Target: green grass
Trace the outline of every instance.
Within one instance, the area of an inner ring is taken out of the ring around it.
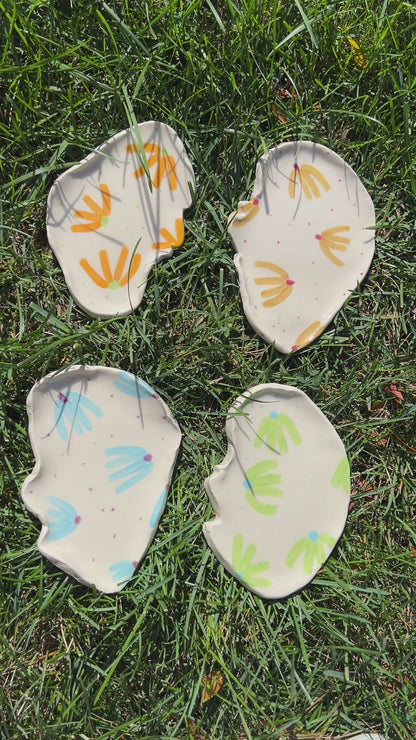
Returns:
[[[412,2],[374,0],[269,2],[249,0],[59,1],[0,0],[1,265],[0,270],[1,401],[0,492],[0,736],[6,739],[101,738],[259,739],[344,738],[368,728],[393,740],[413,740],[416,731],[415,590],[415,409],[415,261],[416,159],[415,100],[416,11]],[[160,391],[182,428],[183,443],[166,509],[153,544],[130,584],[118,595],[104,596],[80,585],[43,559],[34,546],[40,525],[23,507],[18,491],[33,465],[24,400],[32,385],[46,373],[74,362],[115,366],[137,373]],[[293,384],[307,392],[333,423],[346,446],[352,469],[353,497],[345,532],[331,558],[307,589],[279,603],[267,603],[247,592],[221,567],[205,543],[200,525],[213,515],[202,482],[225,453],[225,417],[230,404],[247,387],[270,381]],[[369,276],[318,340],[294,356],[283,356],[257,336],[244,319],[226,221],[239,199],[251,196],[256,161],[271,145],[293,139],[312,139],[331,147],[353,167],[373,197],[377,215],[377,249]],[[91,320],[73,301],[45,236],[46,195],[56,177],[117,131],[127,127],[132,109],[138,121],[154,119],[170,123],[184,141],[198,178],[195,200],[185,219],[185,245],[151,274],[142,305],[128,318],[105,321]],[[219,694],[202,704],[202,677],[219,670],[225,679]],[[360,68],[346,37],[358,40],[366,63]],[[396,384],[405,398],[400,404],[386,388]]]

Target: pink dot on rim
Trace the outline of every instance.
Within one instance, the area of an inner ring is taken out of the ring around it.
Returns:
[[[138,561],[132,561],[132,565],[135,569],[137,567],[138,563]]]
[[[147,462],[151,461],[152,459],[152,455],[150,454],[146,454],[143,459]]]
[[[81,517],[78,515],[77,515],[74,520],[74,524],[77,525],[81,522]]]

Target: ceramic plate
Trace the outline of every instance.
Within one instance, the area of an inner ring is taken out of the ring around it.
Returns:
[[[139,124],[137,131],[125,130],[108,140],[79,164],[62,174],[53,185],[48,198],[47,219],[48,240],[61,266],[68,286],[77,303],[92,316],[109,317],[128,314],[138,306],[143,296],[149,272],[157,260],[172,254],[172,250],[182,244],[184,237],[182,211],[191,204],[191,193],[194,187],[193,169],[179,137],[168,125],[152,121]]]
[[[120,590],[130,578],[153,538],[164,507],[181,436],[178,426],[162,399],[144,382],[130,373],[107,367],[74,366],[67,370],[48,375],[33,387],[27,399],[30,438],[36,461],[35,468],[23,484],[22,495],[25,506],[41,520],[42,527],[37,547],[44,556],[80,581],[108,593]]]
[[[293,387],[267,383],[252,388],[239,398],[229,412],[226,423],[228,446],[227,454],[204,484],[217,517],[203,526],[207,542],[225,568],[253,592],[265,598],[282,598],[298,590],[310,581],[331,553],[343,530],[348,510],[350,485],[348,462],[342,442],[328,420],[311,400],[301,391]]]
[[[282,353],[293,352],[308,344],[321,333],[364,277],[369,268],[374,252],[374,232],[375,216],[372,200],[358,177],[343,159],[324,146],[307,141],[280,144],[259,160],[253,194],[250,201],[239,203],[238,211],[231,214],[228,229],[237,251],[235,260],[245,314],[253,327],[267,342],[273,342]]]

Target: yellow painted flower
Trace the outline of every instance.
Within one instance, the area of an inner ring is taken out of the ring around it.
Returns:
[[[165,149],[161,149],[157,144],[147,141],[144,145],[144,151],[148,153],[147,164],[149,170],[156,165],[155,173],[152,182],[154,187],[159,188],[165,175],[168,179],[169,187],[172,191],[177,189],[177,181],[176,165],[174,157],[168,154]],[[145,169],[142,165],[133,173],[137,180],[145,174]],[[138,151],[136,144],[131,144],[126,147],[126,151],[130,153]]]
[[[257,214],[259,210],[259,200],[256,198],[254,198],[249,201],[241,206],[238,211],[233,212],[230,217],[231,225],[234,227],[239,227],[244,225],[253,219]]]
[[[305,197],[310,200],[313,197],[317,198],[321,197],[321,193],[317,184],[317,183],[326,191],[330,191],[330,185],[318,169],[311,165],[307,164],[299,165],[295,163],[289,179],[289,195],[292,200],[295,196],[295,189],[298,180]]]
[[[107,250],[101,250],[99,254],[102,276],[93,268],[85,258],[81,259],[79,262],[81,266],[96,285],[104,289],[115,289],[125,286],[138,270],[141,262],[141,255],[138,253],[135,254],[124,276],[122,274],[125,267],[129,251],[127,247],[123,245],[113,273],[110,266]]]
[[[293,289],[294,281],[290,279],[286,271],[282,268],[270,262],[256,261],[254,264],[256,267],[272,271],[276,275],[268,277],[256,278],[255,283],[259,285],[268,285],[272,286],[271,288],[261,291],[261,296],[265,299],[262,304],[266,308],[273,307],[284,301],[291,293]]]
[[[296,351],[306,346],[314,340],[320,334],[321,334],[324,328],[320,321],[315,321],[304,330],[297,338],[294,345],[292,347],[292,351]]]
[[[315,238],[319,241],[319,245],[324,255],[337,266],[342,266],[345,264],[332,253],[333,250],[342,251],[346,251],[347,247],[351,240],[347,237],[339,236],[339,233],[344,231],[349,232],[351,228],[347,225],[341,225],[343,226],[338,226],[324,230],[321,234],[316,235]]]
[[[180,217],[175,220],[175,234],[172,234],[168,229],[164,228],[160,228],[160,235],[164,241],[156,242],[152,244],[152,249],[157,250],[166,250],[180,246],[183,242],[184,238],[184,234],[183,221]]]
[[[81,233],[88,233],[108,224],[108,217],[111,212],[111,196],[107,185],[101,184],[99,188],[102,198],[102,205],[100,206],[88,195],[83,196],[83,200],[90,209],[90,211],[74,210],[74,216],[87,222],[86,224],[75,224],[71,225],[71,231]]]

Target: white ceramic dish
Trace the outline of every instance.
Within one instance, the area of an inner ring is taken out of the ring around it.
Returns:
[[[41,520],[42,528],[37,544],[41,553],[60,568],[82,582],[108,593],[120,590],[130,578],[149,546],[164,508],[181,437],[179,428],[162,399],[143,381],[129,373],[108,367],[75,366],[66,370],[48,375],[33,387],[27,399],[30,438],[36,461],[34,469],[23,484],[22,495],[26,507]]]
[[[184,236],[182,213],[191,203],[191,196],[195,184],[192,166],[181,141],[171,127],[158,122],[151,121],[139,124],[136,130],[125,130],[112,137],[78,164],[62,174],[53,185],[48,198],[47,219],[47,233],[49,242],[62,268],[68,287],[77,303],[92,316],[109,317],[131,313],[139,304],[144,293],[149,272],[157,260],[172,254],[172,250],[182,244]]]
[[[235,402],[228,414],[226,424],[228,448],[223,461],[204,483],[217,518],[203,525],[206,540],[224,567],[253,592],[265,598],[282,598],[305,586],[313,577],[330,554],[343,530],[348,510],[350,485],[348,462],[342,442],[329,421],[303,392],[293,387],[276,384],[266,384],[251,388]]]
[[[239,203],[238,211],[230,215],[228,229],[237,252],[235,258],[244,310],[251,325],[266,341],[275,343],[277,349],[284,353],[293,352],[307,345],[322,332],[367,273],[374,253],[374,232],[375,216],[372,200],[358,177],[342,158],[327,148],[315,143],[306,141],[280,144],[258,161],[252,200]]]

